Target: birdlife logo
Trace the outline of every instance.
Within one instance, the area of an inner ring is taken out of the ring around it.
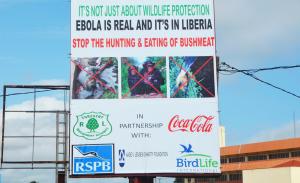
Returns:
[[[73,133],[77,136],[82,137],[88,140],[95,140],[100,138],[104,136],[108,136],[112,131],[112,126],[108,119],[108,115],[106,115],[100,112],[91,112],[89,113],[84,113],[80,115],[77,116],[77,121],[75,125],[74,124]]]
[[[73,174],[76,175],[100,174],[106,174],[113,173],[114,171],[113,166],[114,168],[114,159],[113,155],[114,149],[112,144],[106,144],[104,145],[79,145],[73,146]]]
[[[180,144],[181,150],[179,151],[180,155],[176,160],[176,165],[178,172],[189,172],[194,173],[192,172],[199,173],[217,173],[220,171],[219,168],[220,163],[212,158],[212,156],[198,153],[193,150],[193,146],[190,144],[186,145]]]
[[[119,152],[119,165],[122,169],[125,165],[125,149],[120,149]]]

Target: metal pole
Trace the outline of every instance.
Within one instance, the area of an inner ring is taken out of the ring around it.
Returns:
[[[64,171],[60,171],[56,174],[58,174],[58,179],[57,177],[58,181],[57,179],[58,183],[65,183],[66,182],[65,179],[66,175]]]
[[[66,162],[67,160],[67,152],[68,140],[67,142],[68,134],[68,130],[67,132],[68,126],[68,115],[66,111],[64,114],[64,123],[65,121],[64,128],[65,131],[64,136],[64,161]],[[67,163],[64,164],[64,179],[66,183],[67,181],[67,176],[68,168]]]
[[[6,86],[4,86],[3,91],[3,104],[2,119],[2,138],[1,153],[1,168],[2,168],[4,149],[4,136],[5,122],[5,118],[6,102]]]
[[[35,146],[35,133],[36,117],[36,89],[34,89],[34,107],[33,111],[34,109],[33,116],[33,131],[32,146],[32,170],[34,167],[34,162],[33,164],[34,160]]]
[[[129,177],[129,183],[154,183],[154,178],[156,177],[150,177],[144,176],[142,177]]]
[[[58,161],[58,155],[59,157],[58,153],[59,143],[58,145],[59,141],[59,133],[58,135],[59,129],[58,130],[59,126],[59,113],[56,113],[56,150],[55,148],[56,154],[56,161]],[[60,165],[56,164],[55,176],[56,178],[56,183],[58,183],[58,178],[59,180],[58,175],[58,166]]]
[[[297,134],[296,133],[296,120],[295,113],[294,111],[293,115],[294,129],[294,137],[295,139]]]
[[[46,86],[16,85],[3,85],[3,97],[2,120],[2,132],[1,147],[0,168],[3,169],[59,169],[59,166],[56,168],[57,164],[62,166],[63,171],[67,172],[68,170],[67,154],[66,152],[67,148],[68,132],[67,130],[68,126],[67,122],[69,118],[70,113],[67,109],[67,92],[65,92],[71,88],[68,86]],[[64,156],[62,161],[35,161],[35,147],[36,141],[35,143],[35,138],[57,138],[59,135],[53,136],[36,136],[35,130],[36,126],[37,114],[39,113],[62,113],[65,115],[64,126],[65,134],[60,138],[64,138],[64,147],[63,145],[64,152]],[[32,123],[33,121],[32,127],[33,127],[32,131],[32,135],[24,136],[17,136],[13,135],[7,136],[5,132],[6,114],[11,112],[14,113],[32,113],[33,118]],[[32,153],[29,161],[5,161],[4,155],[5,151],[5,138],[22,138],[27,139],[32,142]],[[64,90],[64,110],[50,110],[38,111],[37,108],[38,108],[37,95],[40,92],[45,92],[52,90]],[[7,110],[8,100],[7,96],[24,95],[27,94],[34,94],[33,109],[29,110]],[[17,89],[21,88],[28,89],[34,89],[28,92],[15,93],[9,94],[8,90],[12,88],[16,88]],[[6,164],[15,165],[19,167],[5,167]],[[52,167],[44,166],[44,164],[52,164],[56,165]],[[61,175],[67,175],[64,172],[59,174],[59,178],[64,177]],[[22,165],[28,164],[29,166],[24,167],[20,167],[19,164]],[[44,91],[44,90],[40,91],[37,89],[49,89]],[[37,168],[36,164],[43,166]]]

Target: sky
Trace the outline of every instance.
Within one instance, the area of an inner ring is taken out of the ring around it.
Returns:
[[[69,80],[70,24],[70,1],[66,0],[0,0],[0,60],[1,68],[0,87],[6,84],[67,84]],[[300,64],[300,22],[299,0],[288,0],[284,1],[274,0],[254,0],[250,1],[240,0],[215,0],[216,26],[217,54],[221,61],[240,69],[259,68]],[[233,145],[288,138],[293,137],[293,114],[295,114],[296,129],[296,136],[300,137],[300,99],[282,92],[241,74],[225,75],[221,73],[219,84],[219,99],[220,123],[226,127],[226,145]],[[258,73],[258,77],[273,84],[300,95],[300,68],[285,70],[269,71]],[[61,103],[62,96],[54,94],[50,96],[40,96],[40,101],[48,104],[50,108]],[[23,107],[30,104],[30,97],[24,101],[16,99],[12,102],[10,107]],[[25,182],[38,177],[34,174],[29,176],[27,171],[25,178],[15,177],[14,182]],[[2,177],[6,183],[11,177],[11,171],[4,171]],[[42,170],[39,174],[44,175],[40,182],[50,181]]]

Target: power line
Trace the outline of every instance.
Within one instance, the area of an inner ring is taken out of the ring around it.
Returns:
[[[300,65],[286,66],[281,66],[265,68],[251,69],[247,69],[241,70],[234,67],[224,62],[222,62],[219,66],[218,71],[225,72],[227,73],[222,73],[220,74],[226,75],[230,75],[238,73],[242,73],[258,81],[277,89],[282,91],[295,97],[300,98],[300,96],[296,94],[279,87],[272,84],[268,82],[264,81],[253,74],[262,71],[266,71],[282,69],[287,69],[300,68]],[[52,89],[47,89],[49,90],[44,90],[29,92],[15,93],[5,95],[7,96],[22,95],[36,93],[40,93],[45,92],[52,91]],[[0,97],[4,97],[4,95],[0,95]],[[226,68],[221,68],[224,67]]]
[[[228,73],[234,74],[239,72],[244,74],[254,79],[267,85],[277,89],[281,91],[291,95],[295,97],[300,98],[300,96],[296,94],[284,89],[274,85],[259,78],[252,73],[254,73],[260,71],[267,70],[284,69],[299,67],[300,67],[300,65],[292,66],[284,66],[268,68],[255,69],[245,70],[241,70],[227,64],[228,63],[222,62],[220,66],[225,66],[225,68],[223,69],[219,69],[219,71],[230,72]]]
[[[243,71],[252,73],[256,73],[262,71],[278,70],[279,69],[287,69],[300,68],[300,65],[294,65],[292,66],[281,66],[266,68],[254,69],[244,70],[240,70]]]
[[[45,92],[52,91],[52,89],[47,89],[49,90],[44,90],[36,91],[28,92],[14,93],[5,95],[7,98],[7,96],[22,95],[36,93],[40,93]],[[4,95],[0,95],[0,97],[4,97]]]
[[[225,69],[219,69],[219,71],[231,72],[232,74],[240,72],[247,72],[252,74],[263,71],[270,71],[272,70],[287,69],[300,68],[300,65],[295,65],[291,66],[280,66],[274,67],[264,68],[252,69],[240,70],[242,69],[237,70],[230,68],[230,70],[227,69],[229,68]]]

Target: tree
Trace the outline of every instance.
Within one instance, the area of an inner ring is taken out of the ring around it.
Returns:
[[[95,132],[96,129],[99,128],[99,124],[97,120],[94,118],[90,118],[92,119],[89,119],[86,125],[86,126],[90,131],[91,132]]]

